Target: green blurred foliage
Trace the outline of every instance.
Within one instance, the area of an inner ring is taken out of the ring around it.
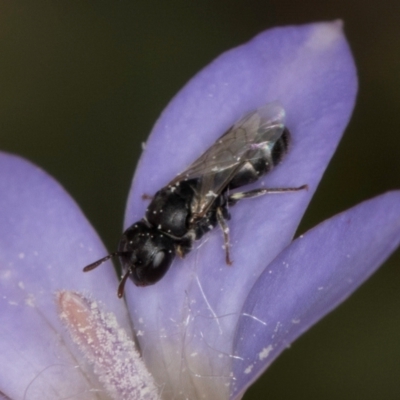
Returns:
[[[153,0],[85,1],[0,1],[0,147],[28,158],[57,178],[77,201],[111,250],[115,248],[121,229],[126,197],[141,147],[158,115],[174,94],[201,68],[223,51],[242,43],[268,27],[342,18],[358,66],[360,82],[358,102],[353,118],[300,228],[302,232],[321,221],[365,199],[390,189],[400,188],[400,4],[395,0],[345,1],[234,0],[208,0],[193,2],[178,0],[167,2]],[[248,392],[244,399],[400,399],[400,292],[400,257],[398,253],[347,302],[292,345]]]

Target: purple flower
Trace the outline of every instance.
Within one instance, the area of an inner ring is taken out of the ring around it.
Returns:
[[[240,202],[232,209],[231,234],[233,267],[226,267],[222,233],[216,228],[183,260],[177,259],[165,277],[154,286],[139,288],[128,282],[126,286],[126,303],[115,296],[118,282],[110,263],[88,274],[81,273],[82,267],[105,255],[106,251],[77,206],[57,183],[42,171],[16,156],[0,153],[0,279],[2,296],[0,302],[0,392],[12,399],[102,398],[125,399],[148,398],[183,399],[239,399],[245,391],[282,351],[313,324],[344,300],[393,252],[400,242],[400,192],[392,192],[365,202],[321,224],[292,242],[292,237],[349,120],[355,100],[357,81],[353,60],[339,22],[272,29],[262,33],[246,44],[223,54],[191,80],[172,101],[158,120],[141,159],[128,201],[125,228],[142,217],[147,203],[140,198],[144,193],[151,194],[163,186],[212,144],[217,137],[244,114],[272,101],[279,101],[287,111],[286,123],[293,136],[291,150],[283,163],[252,187],[292,187],[308,184],[308,191],[265,196]],[[133,344],[133,337],[138,343],[145,363],[154,380],[144,371]]]

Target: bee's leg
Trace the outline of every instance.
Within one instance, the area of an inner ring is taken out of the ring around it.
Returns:
[[[223,213],[221,207],[218,207],[216,211],[216,215],[218,223],[222,230],[224,238],[224,245],[226,257],[226,264],[231,265],[232,265],[232,262],[230,258],[230,254],[229,250],[230,246],[229,235],[229,228],[224,218]]]
[[[153,196],[149,195],[146,193],[145,193],[141,195],[143,201],[144,200],[152,200],[153,198]]]
[[[231,206],[235,204],[240,200],[247,198],[251,198],[261,196],[267,194],[275,194],[289,192],[304,190],[308,190],[308,185],[304,185],[294,188],[264,188],[256,189],[246,192],[241,192],[235,193],[229,196],[227,200],[229,205]]]

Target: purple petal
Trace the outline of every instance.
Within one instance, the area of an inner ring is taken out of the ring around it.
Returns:
[[[48,399],[65,398],[79,393],[79,398],[92,399],[94,395],[88,391],[96,386],[87,366],[70,340],[60,320],[55,302],[55,292],[61,289],[88,291],[94,298],[103,300],[108,310],[112,310],[125,328],[130,326],[123,303],[115,297],[117,281],[112,266],[105,267],[102,275],[82,273],[82,267],[105,253],[104,247],[76,204],[54,180],[37,167],[16,156],[0,153],[0,228],[1,232],[0,251],[0,289],[2,295],[0,301],[0,391],[12,398],[33,398]]]
[[[234,377],[231,398],[240,398],[249,385],[269,366],[279,354],[304,332],[348,297],[380,266],[400,244],[400,191],[385,194],[365,202],[322,223],[296,240],[273,261],[259,278],[251,291],[242,311],[235,339],[233,369]]]
[[[286,160],[273,172],[254,186],[287,187],[308,184],[310,191],[270,196],[241,202],[232,210],[231,233],[233,266],[229,268],[225,265],[221,231],[216,230],[209,235],[201,249],[195,250],[183,261],[176,260],[165,278],[153,287],[139,288],[127,284],[127,297],[143,350],[144,358],[164,389],[166,396],[178,389],[188,397],[195,398],[197,391],[210,398],[227,398],[231,342],[233,333],[242,304],[254,282],[266,266],[290,241],[305,209],[336,147],[350,116],[354,104],[357,84],[353,60],[339,22],[272,29],[262,33],[246,44],[223,54],[191,80],[171,102],[156,124],[140,163],[129,199],[126,217],[126,227],[143,216],[147,203],[140,198],[144,193],[153,194],[186,167],[208,147],[231,125],[247,112],[272,101],[280,101],[287,113],[287,124],[293,136],[292,149]]]

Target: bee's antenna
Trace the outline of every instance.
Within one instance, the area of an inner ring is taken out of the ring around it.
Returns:
[[[104,257],[95,262],[90,264],[83,268],[83,272],[87,272],[92,270],[96,268],[103,263],[114,257],[118,256],[122,256],[127,254],[127,252],[114,252]]]
[[[124,293],[124,287],[127,280],[131,272],[129,269],[122,278],[119,284],[117,294],[118,298],[122,298],[122,297]]]

